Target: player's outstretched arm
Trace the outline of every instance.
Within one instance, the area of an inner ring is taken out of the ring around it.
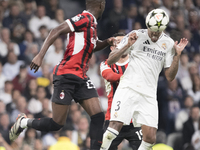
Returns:
[[[137,35],[134,31],[134,33],[132,33],[127,37],[127,36],[123,38],[121,42],[123,42],[121,43],[125,42],[125,44],[127,39],[125,38],[128,38],[128,40],[127,44],[126,44],[121,48],[117,49],[119,48],[117,48],[110,53],[109,56],[108,60],[107,61],[108,65],[111,65],[117,62],[120,58],[126,51],[129,47],[133,45],[137,39]]]
[[[69,29],[68,23],[64,22],[57,27],[51,30],[49,34],[45,40],[40,51],[33,59],[30,65],[31,70],[34,69],[36,73],[37,71],[41,65],[42,63],[42,61],[47,50],[48,50],[49,46],[53,44],[53,43],[56,39],[58,37],[63,34],[67,34],[67,33],[71,32],[70,27]]]
[[[101,50],[105,48],[110,45],[113,46],[115,45],[116,41],[114,37],[111,37],[107,39],[102,41],[101,40],[97,40],[95,50],[94,48],[94,52]]]
[[[177,41],[175,42],[174,47],[175,51],[175,55],[173,59],[173,61],[170,67],[166,69],[165,70],[165,75],[168,81],[170,81],[174,80],[174,79],[176,75],[178,70],[178,66],[180,57],[181,54],[188,42],[189,41],[185,38],[183,38],[182,40],[181,38],[179,45]]]

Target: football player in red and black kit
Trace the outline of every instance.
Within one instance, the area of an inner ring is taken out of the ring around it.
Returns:
[[[20,114],[16,122],[11,129],[9,135],[11,141],[15,140],[23,130],[25,128],[30,127],[42,131],[56,131],[60,129],[64,126],[70,106],[72,99],[73,99],[81,105],[90,116],[91,118],[90,126],[91,150],[99,150],[102,142],[103,132],[104,114],[101,109],[98,98],[98,95],[91,81],[86,74],[86,72],[88,69],[88,62],[91,57],[93,52],[100,50],[104,48],[109,45],[113,45],[115,42],[115,38],[113,37],[103,41],[98,40],[97,33],[97,20],[101,17],[103,12],[105,8],[105,0],[86,0],[86,10],[72,18],[68,19],[57,27],[51,30],[42,47],[41,50],[35,57],[30,65],[30,68],[35,70],[35,73],[41,65],[44,56],[50,45],[55,41],[57,37],[64,34],[68,34],[68,43],[64,57],[60,63],[54,68],[53,74],[54,92],[52,98],[52,105],[53,117],[51,118],[30,119],[26,118],[25,114]]]
[[[108,106],[105,118],[104,130],[106,131],[107,128],[109,124],[111,107],[114,94],[116,90],[121,77],[125,71],[128,65],[129,61],[129,55],[127,54],[125,55],[123,55],[119,60],[119,61],[114,64],[110,65],[107,64],[107,60],[102,62],[100,65],[100,69],[102,77],[104,78],[106,91],[107,92],[108,102]],[[128,125],[124,125],[119,133],[119,135],[113,141],[109,149],[110,150],[117,150],[118,145],[125,139],[129,141],[129,143],[130,147],[134,150],[137,150],[140,145],[142,140],[142,136],[141,129],[140,127],[134,127],[132,123],[132,122]],[[118,33],[113,36],[116,37],[116,42],[118,45],[125,35],[121,33]],[[116,49],[115,48],[113,45],[109,48],[112,50]]]

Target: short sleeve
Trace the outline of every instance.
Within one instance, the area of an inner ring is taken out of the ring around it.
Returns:
[[[100,67],[100,71],[102,76],[102,73],[104,70],[111,69],[109,65],[107,64],[107,60],[102,62],[101,61]]]
[[[87,26],[89,23],[89,19],[85,16],[81,14],[79,14],[75,16],[70,19],[68,19],[64,22],[67,22],[72,32],[81,31],[83,31],[86,26],[87,28]]]
[[[175,51],[173,47],[174,43],[170,45],[173,45],[171,47],[166,54],[164,65],[164,68],[169,68],[171,65],[173,60],[174,54],[175,56]]]

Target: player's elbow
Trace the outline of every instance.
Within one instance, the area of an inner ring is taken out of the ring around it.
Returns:
[[[172,82],[173,81],[175,77],[166,77],[169,82]]]
[[[107,63],[108,65],[112,65],[113,63],[113,61],[109,59],[108,58]]]

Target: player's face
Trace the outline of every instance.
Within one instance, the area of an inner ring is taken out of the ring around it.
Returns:
[[[149,28],[148,30],[148,34],[152,42],[156,42],[159,38],[162,32],[157,32],[151,31]]]
[[[124,37],[125,36],[117,36],[116,39],[116,44],[119,44]],[[113,50],[117,47],[113,46],[112,45],[111,50]],[[127,55],[122,55],[121,58],[124,58],[128,55],[126,54]]]
[[[105,4],[106,4],[105,0],[101,2],[101,7],[100,14],[98,20],[101,18],[103,13],[105,9]]]

